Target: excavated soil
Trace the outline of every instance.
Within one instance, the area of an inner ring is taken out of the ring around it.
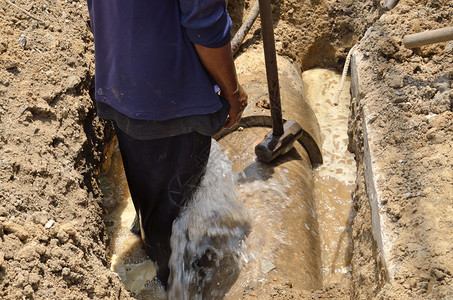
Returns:
[[[380,211],[387,230],[386,236],[391,245],[386,254],[387,265],[393,265],[389,274],[382,272],[382,260],[368,227],[364,227],[362,221],[369,219],[369,203],[364,191],[363,168],[359,168],[358,186],[355,193],[355,203],[358,214],[354,222],[353,238],[355,242],[353,269],[353,289],[355,298],[414,299],[453,299],[452,275],[453,265],[453,157],[453,42],[431,45],[411,50],[402,46],[401,37],[407,34],[453,25],[453,1],[403,1],[391,11],[384,14],[365,35],[358,47],[364,58],[360,63],[361,85],[359,94],[352,102],[351,139],[359,167],[363,164],[363,111],[366,110],[367,131],[372,134],[374,164],[379,167],[375,180],[381,194]],[[365,260],[370,256],[377,258],[372,260]]]
[[[413,51],[401,45],[404,34],[453,25],[453,2],[446,0],[403,0],[390,12],[383,11],[379,0],[287,0],[273,2],[276,39],[278,52],[289,57],[304,70],[315,67],[342,68],[348,50],[366,35],[359,45],[370,64],[363,96],[352,101],[350,126],[351,150],[355,152],[358,169],[357,187],[354,193],[353,252],[351,274],[340,283],[317,291],[298,291],[284,283],[274,285],[267,293],[269,299],[316,299],[320,298],[353,299],[449,299],[453,297],[452,284],[453,177],[452,164],[453,42],[426,46]],[[123,287],[118,276],[109,270],[105,227],[102,219],[101,194],[97,177],[100,167],[106,156],[103,151],[112,135],[111,127],[96,117],[91,94],[94,72],[93,41],[85,1],[41,0],[15,0],[14,4],[25,10],[27,14],[6,0],[0,4],[0,299],[129,299],[130,295]],[[363,162],[363,134],[361,124],[361,109],[365,104],[374,105],[376,116],[372,124],[378,133],[376,142],[382,150],[379,157],[386,165],[381,178],[386,187],[386,212],[399,236],[391,252],[400,263],[396,274],[387,274],[372,232],[370,207],[364,179]],[[234,0],[229,3],[235,31],[253,4],[249,1]],[[255,23],[240,50],[244,51],[261,41],[259,26]]]

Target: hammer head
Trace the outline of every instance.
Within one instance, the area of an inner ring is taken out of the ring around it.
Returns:
[[[263,141],[255,147],[255,153],[257,157],[260,161],[266,162],[270,162],[279,155],[283,155],[292,149],[294,143],[303,133],[302,127],[296,122],[291,120],[285,122],[283,127],[284,131],[281,136],[274,136],[272,130],[266,135]]]

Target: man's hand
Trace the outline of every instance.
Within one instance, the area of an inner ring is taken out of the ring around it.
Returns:
[[[230,128],[240,120],[243,112],[249,102],[247,102],[248,96],[245,92],[240,84],[238,84],[238,89],[232,95],[228,96],[223,93],[221,93],[222,96],[226,98],[230,105],[231,106],[227,121],[224,127],[226,128]]]
[[[226,129],[231,127],[240,120],[243,111],[247,105],[247,95],[241,86],[238,82],[231,50],[231,44],[229,43],[224,46],[219,48],[208,48],[200,45],[194,44],[195,48],[202,63],[206,69],[214,79],[221,89],[221,94],[229,103],[231,107],[230,112],[225,125]]]

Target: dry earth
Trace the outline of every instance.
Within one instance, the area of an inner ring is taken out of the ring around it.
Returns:
[[[361,65],[362,85],[357,96],[353,101],[353,120],[350,128],[353,136],[354,148],[359,165],[363,162],[363,109],[367,115],[367,130],[373,134],[373,154],[379,168],[375,181],[381,190],[381,204],[382,218],[386,223],[391,246],[387,254],[387,264],[394,266],[389,274],[380,273],[382,261],[376,253],[375,243],[370,238],[370,230],[360,222],[370,217],[367,211],[368,201],[364,194],[362,177],[358,178],[358,188],[355,194],[357,215],[353,233],[355,244],[353,264],[353,289],[355,298],[434,299],[453,299],[452,277],[453,265],[453,136],[453,42],[424,46],[419,49],[409,50],[402,45],[402,37],[406,34],[445,27],[453,25],[453,3],[449,1],[410,1],[403,1],[391,11],[382,16],[366,34],[358,46],[365,60]],[[362,258],[370,256],[378,258],[373,261]]]
[[[274,286],[267,293],[269,299],[351,298],[358,299],[380,298],[385,299],[448,299],[453,297],[452,285],[453,259],[452,169],[453,155],[452,114],[453,42],[422,47],[414,52],[403,47],[401,37],[408,33],[453,25],[453,2],[446,0],[401,1],[393,11],[385,12],[377,0],[283,0],[274,2],[275,27],[278,52],[294,60],[304,70],[317,66],[341,69],[348,50],[366,34],[359,47],[369,59],[370,68],[363,94],[353,101],[350,131],[352,149],[357,156],[358,173],[357,188],[354,194],[354,207],[357,213],[353,226],[354,248],[351,275],[340,284],[317,291],[296,291],[284,284]],[[93,88],[94,62],[92,35],[89,30],[87,9],[84,1],[42,0],[15,0],[15,4],[29,12],[31,16],[3,0],[0,5],[0,299],[130,299],[117,276],[108,269],[104,228],[102,217],[101,194],[96,176],[104,158],[103,149],[111,134],[110,127],[99,121],[95,115],[90,92]],[[379,157],[386,165],[382,179],[386,185],[386,212],[399,236],[392,252],[400,264],[397,274],[386,274],[371,228],[370,211],[363,174],[363,133],[361,127],[361,110],[364,105],[373,105],[376,115],[373,125],[378,133]],[[235,31],[251,5],[248,1],[234,0],[229,3]],[[255,24],[240,51],[260,42],[259,27]]]

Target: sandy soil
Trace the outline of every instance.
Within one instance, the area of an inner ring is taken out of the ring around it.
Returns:
[[[367,57],[361,94],[353,103],[354,119],[350,128],[356,142],[353,147],[360,166],[363,159],[362,129],[361,110],[365,105],[371,114],[367,130],[374,132],[376,155],[380,168],[377,184],[382,187],[382,208],[390,233],[389,238],[393,244],[389,251],[390,263],[396,266],[392,274],[383,274],[381,266],[382,262],[370,234],[370,228],[360,221],[369,218],[368,200],[364,192],[363,173],[358,179],[358,187],[355,194],[357,215],[353,233],[355,244],[353,264],[353,289],[357,298],[437,299],[451,299],[453,295],[452,281],[453,263],[453,241],[451,233],[453,228],[453,164],[453,82],[453,42],[424,46],[419,49],[409,50],[402,45],[401,38],[406,34],[445,27],[453,25],[453,3],[445,1],[404,1],[393,10],[382,16],[359,44],[360,51]],[[376,258],[367,261],[362,256]],[[387,278],[394,282],[386,283]]]
[[[104,127],[94,116],[93,104],[89,93],[94,73],[92,39],[87,23],[88,19],[85,2],[45,1],[16,1],[16,3],[44,22],[36,21],[5,2],[0,3],[0,200],[0,299],[20,299],[24,298],[51,299],[117,298],[126,294],[117,276],[108,271],[105,248],[104,225],[101,218],[102,208],[97,204],[100,194],[95,176],[102,156],[102,142],[104,138]]]
[[[363,37],[369,27],[374,27],[360,45],[375,67],[370,69],[368,92],[361,99],[354,102],[350,130],[352,139],[351,148],[356,154],[358,169],[357,187],[354,196],[354,207],[357,213],[353,226],[354,248],[351,275],[340,284],[317,291],[296,291],[284,283],[276,283],[268,292],[269,299],[350,298],[360,299],[452,298],[452,287],[452,185],[452,118],[453,42],[423,47],[416,51],[405,49],[400,42],[403,34],[453,25],[453,2],[446,0],[401,1],[394,10],[385,13],[377,0],[288,0],[274,2],[277,47],[280,54],[287,55],[305,70],[316,66],[341,68],[348,50]],[[102,209],[99,204],[101,196],[96,175],[104,157],[102,150],[112,131],[96,118],[90,93],[93,87],[94,63],[92,36],[89,30],[85,1],[41,0],[34,1],[17,0],[13,2],[31,13],[33,18],[2,0],[0,7],[0,298],[5,299],[129,299],[129,295],[123,288],[118,276],[108,269]],[[372,234],[369,207],[363,179],[363,137],[360,124],[360,110],[364,103],[376,104],[376,118],[373,124],[379,131],[379,144],[382,148],[381,158],[388,166],[383,177],[387,184],[387,212],[400,236],[393,250],[401,265],[392,283],[388,281]],[[236,29],[251,5],[248,1],[232,0],[229,4]],[[254,25],[241,51],[260,41],[259,26]]]

